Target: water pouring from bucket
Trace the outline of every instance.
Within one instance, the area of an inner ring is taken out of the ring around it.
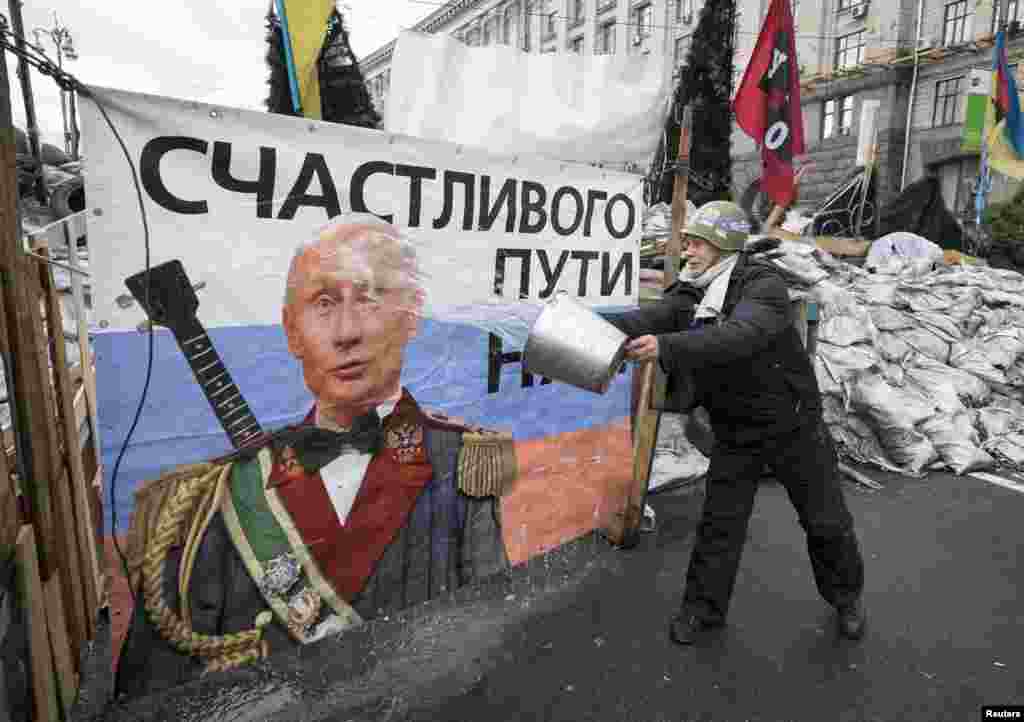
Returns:
[[[523,352],[522,363],[525,371],[600,394],[607,391],[614,376],[625,363],[627,336],[592,310],[570,297],[566,291],[560,291],[546,304],[530,330]]]

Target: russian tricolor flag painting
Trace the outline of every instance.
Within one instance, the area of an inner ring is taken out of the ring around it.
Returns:
[[[297,302],[284,292],[292,258],[305,255],[326,224],[347,216],[370,216],[394,229],[407,245],[384,244],[372,266],[359,254],[378,247],[366,239],[337,255],[339,267],[379,289],[379,295],[415,288],[417,324],[391,345],[366,346],[355,366],[382,369],[395,357],[403,389],[424,409],[465,420],[467,426],[511,433],[519,470],[514,487],[502,499],[508,554],[516,562],[608,524],[623,507],[632,469],[628,374],[617,374],[604,395],[524,375],[515,353],[546,300],[563,291],[589,306],[611,309],[636,306],[639,284],[639,245],[643,211],[642,176],[539,158],[510,158],[479,149],[337,124],[98,88],[83,112],[91,162],[90,197],[104,212],[89,223],[89,240],[99,271],[93,276],[99,417],[107,482],[123,448],[115,500],[122,533],[133,507],[133,489],[178,465],[205,461],[245,444],[255,430],[272,431],[306,418],[315,399],[308,368],[318,354],[293,348],[282,326],[283,311]],[[151,304],[162,320],[153,338],[137,330],[148,316],[137,301],[147,293],[126,284],[146,269],[180,268],[150,291]],[[117,125],[133,168],[94,104],[100,102]],[[151,357],[153,367],[146,400],[135,423]],[[360,304],[359,328],[380,316]]]

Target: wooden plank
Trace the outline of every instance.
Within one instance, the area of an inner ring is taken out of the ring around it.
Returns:
[[[95,440],[96,462],[100,463],[100,450],[98,418],[97,414],[95,368],[89,338],[82,274],[71,272],[72,297],[74,304],[83,382],[87,393],[86,400],[91,421],[91,432]],[[64,224],[65,240],[68,252],[69,264],[72,268],[80,269],[77,241],[86,235],[86,222],[84,214],[75,214],[76,223]]]
[[[609,539],[614,543],[629,547],[636,543],[644,508],[661,416],[660,408],[665,404],[666,380],[660,373],[655,384],[655,362],[646,362],[639,365],[634,372],[632,409],[634,413],[633,434],[633,474],[631,487],[620,526],[620,519],[616,517],[609,531]],[[682,112],[677,158],[677,171],[673,182],[672,225],[663,277],[663,287],[666,288],[676,281],[679,269],[682,233],[685,226],[692,130],[692,108],[686,105]]]
[[[689,161],[691,146],[692,108],[688,105],[683,108],[677,156],[678,171],[673,182],[672,215],[671,234],[668,240],[663,279],[663,287],[667,288],[676,281],[680,267],[682,232],[686,222],[686,217],[689,169]]]
[[[13,481],[9,473],[9,468],[5,454],[0,454],[0,555],[8,556],[9,552],[13,550],[21,524],[20,514],[18,508],[17,496]]]
[[[31,281],[31,270],[21,250],[21,231],[18,217],[16,173],[16,148],[11,114],[8,77],[5,64],[0,63],[0,179],[0,268],[0,348],[6,353],[13,377],[8,385],[8,393],[16,392],[10,409],[20,432],[20,461],[25,472],[21,483],[30,520],[36,528],[40,570],[43,578],[48,578],[52,566],[56,532],[48,484],[50,477],[46,449],[48,435],[45,408],[40,396],[47,378],[35,345],[35,335],[26,283]]]
[[[65,441],[62,455],[59,449],[52,450],[58,457],[52,460],[59,473],[54,477],[56,482],[55,507],[67,548],[67,566],[62,571],[75,575],[73,579],[63,579],[64,595],[74,658],[77,662],[82,648],[88,640],[94,638],[97,592],[93,587],[95,580],[87,560],[94,552],[94,536],[84,532],[88,529],[89,509],[78,507],[77,487],[85,487],[86,481],[82,465],[78,427],[75,423],[73,396],[68,374],[60,304],[52,279],[51,269],[44,263],[39,263],[40,287],[46,307],[55,382],[54,417]]]
[[[28,630],[31,672],[33,687],[34,713],[33,719],[39,722],[59,722],[60,716],[52,654],[49,641],[45,599],[39,573],[35,533],[31,526],[25,525],[20,528],[16,546],[16,560],[18,567],[18,590],[20,603],[25,611]]]
[[[70,641],[67,635],[67,625],[64,612],[61,589],[58,576],[59,572],[42,586],[45,599],[50,643],[56,674],[57,691],[61,704],[64,719],[69,719],[71,709],[76,699],[79,681],[79,676],[75,671],[75,664],[71,657]]]
[[[84,386],[80,386],[74,393],[74,399],[73,404],[75,429],[77,430],[82,428],[88,415],[88,410],[86,398],[86,391]]]

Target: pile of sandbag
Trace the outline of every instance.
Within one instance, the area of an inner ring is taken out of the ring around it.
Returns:
[[[836,262],[814,248],[809,252],[780,248],[785,257],[774,260],[803,282],[804,291],[819,304],[819,324],[814,363],[822,394],[825,420],[841,451],[855,460],[914,475],[943,466],[960,474],[1004,464],[1024,471],[1024,276],[1015,272],[983,267],[922,264],[919,259],[892,260],[874,273]]]

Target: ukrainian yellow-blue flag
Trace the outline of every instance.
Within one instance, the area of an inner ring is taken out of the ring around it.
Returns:
[[[321,118],[320,86],[317,61],[327,32],[329,17],[335,6],[335,0],[277,0],[277,7],[285,37],[285,53],[290,55],[290,70],[293,70],[302,112],[305,117],[317,119]]]

